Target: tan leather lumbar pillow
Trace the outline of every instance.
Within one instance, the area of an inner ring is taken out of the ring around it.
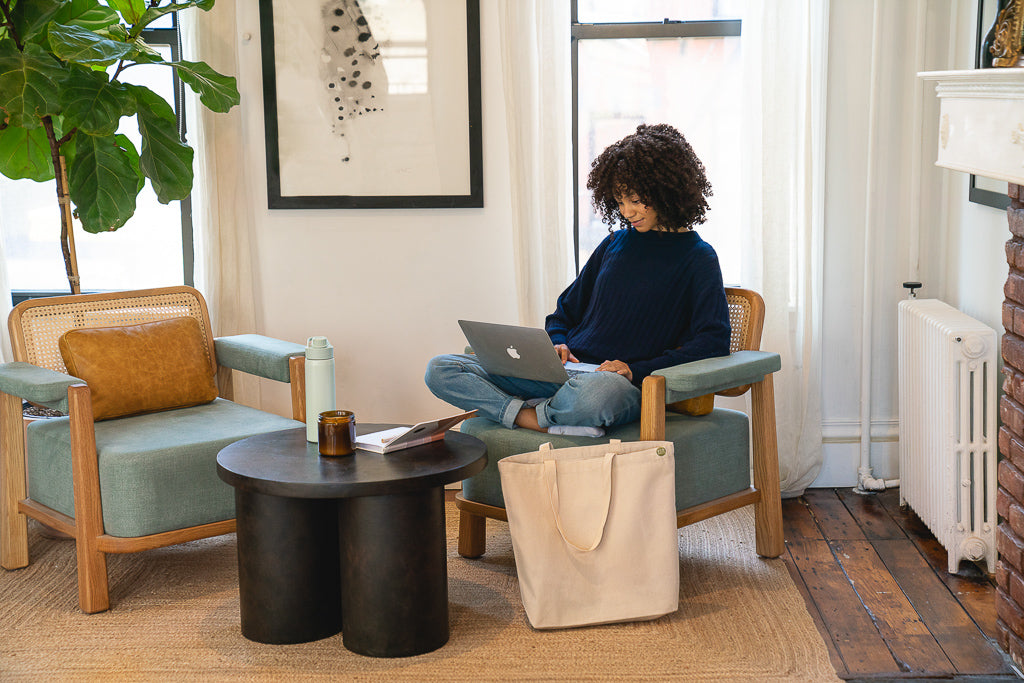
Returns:
[[[91,390],[94,419],[98,420],[186,407],[211,402],[217,397],[213,368],[198,321],[188,316],[129,326],[77,329],[66,332],[59,340],[59,348],[69,374],[84,380]]]

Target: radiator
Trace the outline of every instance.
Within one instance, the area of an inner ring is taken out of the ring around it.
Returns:
[[[986,561],[988,573],[995,572],[996,550],[996,525],[997,406],[996,401],[997,343],[995,330],[936,299],[911,299],[900,302],[898,309],[899,432],[900,504],[909,504],[948,552],[948,572],[957,572],[960,560]]]

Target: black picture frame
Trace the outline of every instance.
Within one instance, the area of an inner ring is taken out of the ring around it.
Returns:
[[[277,0],[278,16],[274,12],[275,0],[259,0],[268,200],[269,209],[483,208],[482,122],[479,0],[465,0],[465,44],[459,44],[463,0],[423,0],[423,41],[392,39],[384,32],[345,35],[344,30],[366,31],[333,17],[359,12],[359,26],[373,28],[373,17],[367,22],[359,5],[348,0],[322,0],[314,5]],[[413,53],[424,87],[410,95],[391,77],[385,87],[376,90],[381,100],[360,102],[372,83],[363,75],[360,89],[327,91],[326,87],[356,86],[361,67],[387,77],[388,55],[389,49],[401,57]],[[452,86],[447,75],[465,69],[465,101],[457,78]],[[446,69],[445,85],[428,79],[432,69]],[[350,113],[383,101],[394,107],[367,108],[365,120]],[[305,39],[318,28],[323,43],[311,48]],[[334,102],[350,118],[334,122]],[[407,13],[393,20],[407,29],[410,21]],[[430,117],[436,122],[431,131],[417,124]],[[355,54],[338,47],[351,44],[360,47]],[[349,66],[364,56],[367,67]],[[438,36],[428,43],[428,28]],[[376,23],[386,28],[389,24],[385,19]],[[320,63],[331,63],[327,72]],[[335,52],[328,52],[329,39]],[[304,124],[289,126],[289,120]],[[319,81],[308,74],[320,74]]]
[[[996,0],[978,0],[975,65],[976,69],[982,68],[982,46],[988,30],[993,24],[998,13],[1000,3]],[[1001,192],[979,186],[979,178],[975,175],[970,173],[969,182],[969,201],[1004,211],[1009,207],[1010,201],[1007,192]]]

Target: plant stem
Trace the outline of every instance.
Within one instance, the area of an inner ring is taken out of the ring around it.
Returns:
[[[62,145],[70,140],[74,135],[77,131],[77,127],[72,129],[56,142],[58,150]]]
[[[68,139],[70,134],[58,141],[55,133],[51,116],[47,115],[41,119],[48,138],[56,182],[56,189],[61,216],[61,247],[71,294],[80,294],[80,281],[77,260],[73,245],[73,220],[70,196],[64,164],[64,160],[60,153],[60,145]]]
[[[0,9],[4,16],[4,25],[6,25],[11,36],[14,41],[19,52],[24,52],[24,46],[17,32],[13,21],[11,18],[11,9],[9,0],[0,0]]]

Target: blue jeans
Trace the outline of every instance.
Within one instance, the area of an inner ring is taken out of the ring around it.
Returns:
[[[464,410],[478,409],[478,414],[511,429],[515,427],[515,419],[527,399],[545,399],[536,405],[538,424],[544,428],[554,425],[600,427],[610,427],[635,421],[640,415],[641,392],[625,377],[616,373],[602,371],[582,374],[561,384],[522,379],[488,374],[473,355],[449,354],[435,357],[429,362],[425,377],[426,384],[435,396]]]

